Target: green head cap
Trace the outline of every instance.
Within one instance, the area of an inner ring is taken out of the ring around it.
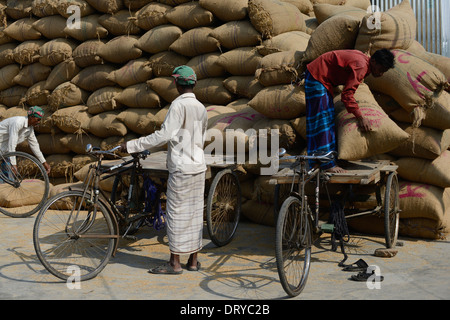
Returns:
[[[28,111],[28,117],[32,116],[36,118],[42,119],[43,115],[44,117],[44,112],[42,108],[37,106],[32,106]]]
[[[172,77],[174,77],[177,84],[182,85],[193,85],[197,82],[197,77],[193,69],[187,66],[183,65],[176,68],[174,70],[172,74]]]

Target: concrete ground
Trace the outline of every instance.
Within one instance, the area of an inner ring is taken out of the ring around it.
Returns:
[[[383,238],[363,236],[353,236],[348,248],[349,255],[348,264],[362,258],[369,264],[378,266],[384,281],[379,283],[379,288],[371,288],[364,282],[357,282],[350,280],[351,273],[342,271],[337,264],[342,258],[340,252],[330,252],[329,236],[323,236],[313,251],[311,272],[305,289],[297,298],[288,298],[279,281],[274,255],[275,229],[242,221],[232,242],[225,247],[217,248],[208,240],[206,227],[204,240],[205,246],[199,257],[203,268],[198,272],[184,271],[182,275],[151,275],[146,270],[167,260],[168,256],[167,238],[164,231],[156,231],[146,226],[136,234],[139,240],[135,241],[121,240],[117,255],[96,278],[81,283],[79,288],[70,288],[45,270],[37,258],[33,246],[32,233],[35,217],[15,219],[0,214],[0,299],[32,300],[172,300],[197,302],[215,300],[227,301],[246,300],[400,300],[446,300],[450,298],[450,241],[427,241],[415,239],[400,239],[404,246],[398,248],[398,254],[392,258],[380,258],[373,255],[375,249],[384,247]]]

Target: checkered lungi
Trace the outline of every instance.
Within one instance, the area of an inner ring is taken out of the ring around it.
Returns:
[[[166,214],[167,220],[166,225],[170,251],[174,254],[190,254],[199,251],[202,247],[204,198],[205,176],[205,172],[194,174],[185,174],[178,172],[170,174],[167,183],[167,197]]]
[[[306,70],[305,85],[306,108],[307,144],[307,152],[309,156],[314,151],[320,151],[327,152],[336,150],[335,129],[335,113],[333,101],[333,98],[324,85],[318,81]],[[335,160],[330,162],[321,164],[321,169],[328,169],[336,166]],[[314,161],[309,160],[310,167],[314,166]]]

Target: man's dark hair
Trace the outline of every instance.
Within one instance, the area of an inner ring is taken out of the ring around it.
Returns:
[[[380,49],[375,52],[371,57],[378,64],[384,66],[387,70],[393,68],[395,64],[395,58],[393,54],[390,50],[386,49]]]

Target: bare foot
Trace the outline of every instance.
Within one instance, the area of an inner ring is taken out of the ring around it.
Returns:
[[[326,170],[326,172],[333,173],[343,173],[347,172],[346,170],[338,166],[336,166],[331,168],[330,168]]]

